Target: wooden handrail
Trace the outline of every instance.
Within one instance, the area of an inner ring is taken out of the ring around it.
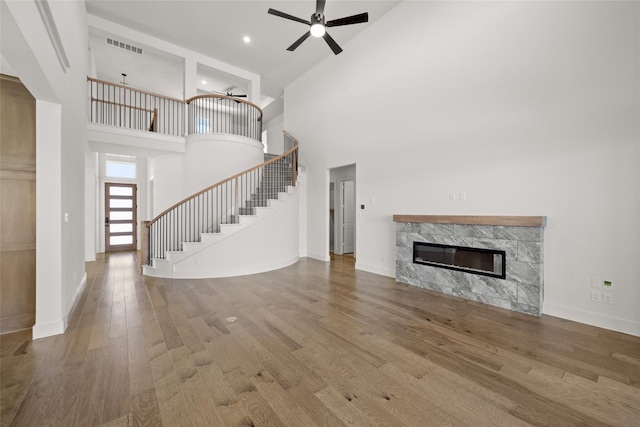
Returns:
[[[129,108],[136,110],[153,113],[158,110],[156,109],[147,109],[143,108],[116,102],[98,99],[92,97],[91,100],[93,102],[99,102],[107,104],[112,105]]]
[[[166,209],[146,224],[148,228],[169,212],[183,204],[216,187],[220,186],[241,176],[244,175],[275,162],[291,154],[299,148],[299,141],[284,130],[284,133],[290,137],[295,143],[294,147],[282,154],[276,157],[244,171],[225,179],[202,190],[186,198]],[[293,179],[296,179],[297,174],[294,170],[293,175]]]
[[[237,102],[246,104],[252,106],[260,112],[260,118],[257,120],[260,121],[263,116],[263,110],[257,105],[249,101],[230,96],[223,95],[217,94],[206,94],[204,95],[198,95],[191,98],[185,101],[187,105],[193,101],[198,99],[211,98],[229,99]]]
[[[184,99],[178,99],[140,89],[132,88],[133,87],[97,79],[89,77],[87,77],[87,81],[95,82],[115,87],[117,87],[133,91],[144,94],[177,102],[181,103],[185,103]]]

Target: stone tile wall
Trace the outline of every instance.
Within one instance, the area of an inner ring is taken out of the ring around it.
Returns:
[[[543,227],[498,226],[396,222],[396,281],[491,305],[537,316],[541,315],[543,296]],[[464,272],[413,263],[413,241],[441,244],[502,250],[506,251],[506,280]]]

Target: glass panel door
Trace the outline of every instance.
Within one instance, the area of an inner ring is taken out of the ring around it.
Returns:
[[[137,240],[136,213],[137,209],[136,197],[137,189],[136,184],[127,184],[105,183],[105,252],[126,251],[133,251],[137,249]]]

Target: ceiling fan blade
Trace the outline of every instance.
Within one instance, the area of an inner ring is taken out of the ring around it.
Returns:
[[[368,12],[363,13],[347,17],[337,19],[326,22],[326,26],[329,27],[348,25],[368,22]]]
[[[311,35],[310,31],[307,31],[306,33],[297,40],[290,46],[286,49],[289,51],[293,51],[303,42]]]
[[[317,0],[316,5],[316,13],[322,15],[324,12],[325,4],[326,0]]]
[[[310,21],[299,18],[285,13],[271,8],[268,9],[268,14],[270,14],[298,22],[309,25],[311,25]]]
[[[327,43],[334,53],[336,55],[338,55],[341,51],[342,53],[342,49],[331,36],[327,33],[326,32],[323,36],[324,39]]]

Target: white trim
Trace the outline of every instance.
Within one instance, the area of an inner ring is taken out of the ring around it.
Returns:
[[[355,265],[355,269],[364,271],[380,275],[389,277],[394,278],[396,277],[396,273],[394,269],[391,269],[375,266],[365,264],[356,262]]]
[[[173,272],[173,279],[191,279],[214,278],[218,278],[240,276],[262,273],[271,271],[287,267],[296,263],[299,261],[299,257],[296,256],[290,259],[267,265],[244,267],[241,269],[221,269],[191,272],[185,271]]]
[[[307,255],[307,257],[321,261],[328,262],[330,261],[330,256],[327,254],[322,254],[310,252]]]
[[[85,253],[85,262],[91,262],[96,261],[96,254],[94,253]]]
[[[65,325],[63,320],[56,321],[43,324],[36,323],[33,327],[32,332],[32,339],[36,339],[43,338],[64,333],[65,329]]]
[[[543,314],[553,316],[586,324],[616,331],[636,336],[640,336],[640,321],[627,320],[586,311],[578,310],[572,308],[554,304],[544,303],[542,310]]]
[[[86,272],[85,272],[73,295],[66,304],[64,318],[65,330],[68,323],[68,318],[71,311],[78,298],[84,289],[87,283],[87,276]]]

